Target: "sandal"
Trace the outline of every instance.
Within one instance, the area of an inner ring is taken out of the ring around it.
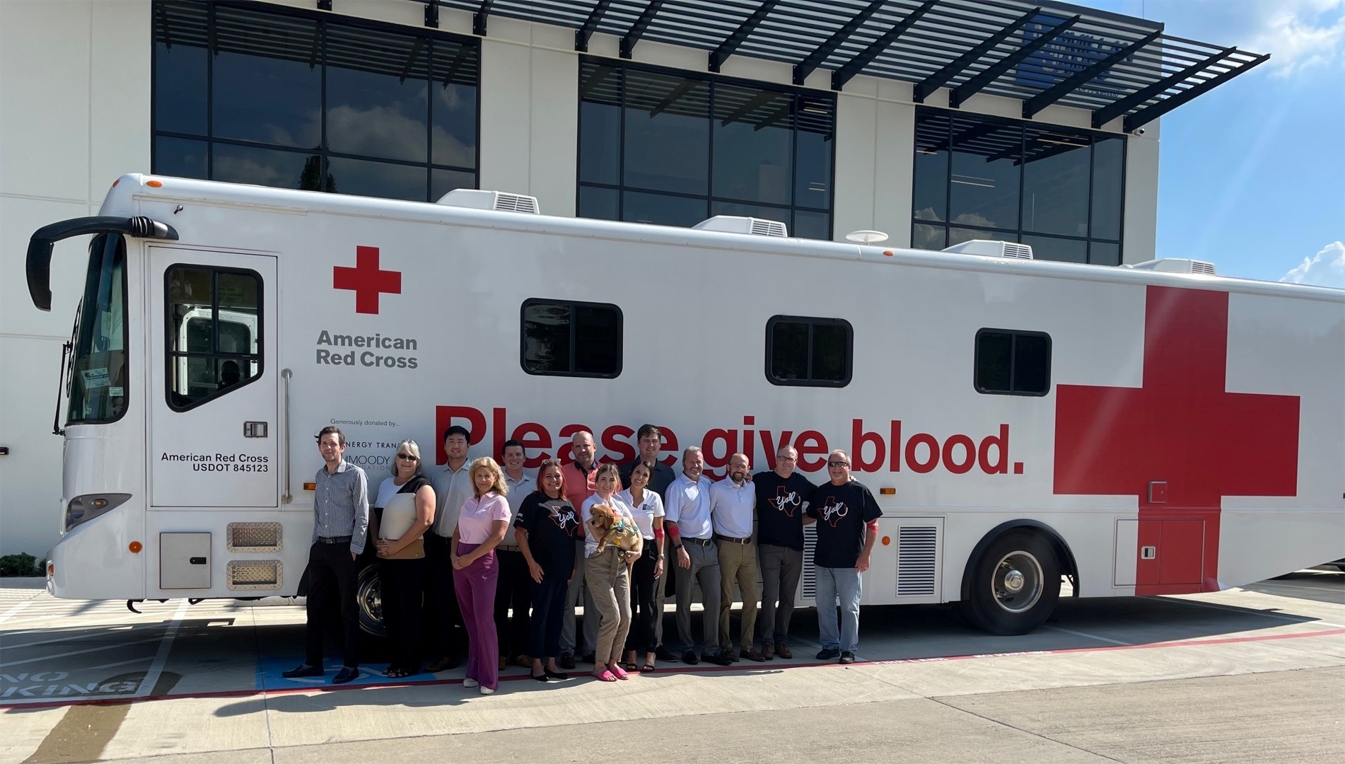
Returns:
[[[610,671],[606,670],[599,674],[597,673],[593,674],[594,677],[603,682],[617,682],[617,676]]]
[[[391,668],[391,667],[384,672],[385,677],[392,679],[399,679],[408,677],[412,675],[412,673],[409,669],[403,668]]]
[[[620,665],[624,670],[628,672],[632,672],[637,671],[637,665],[635,661],[627,661]]]
[[[626,680],[629,678],[627,672],[619,666],[614,669],[610,671],[615,675],[617,679],[622,680]]]
[[[640,670],[641,673],[651,673],[656,671],[655,665],[651,663],[646,663]]]

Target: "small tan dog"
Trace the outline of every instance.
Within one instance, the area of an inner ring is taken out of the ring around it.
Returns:
[[[612,508],[604,504],[596,504],[590,510],[590,518],[587,523],[589,531],[599,541],[595,555],[603,552],[609,544],[615,544],[619,550],[630,551],[636,547],[640,539],[639,532],[634,523],[623,516],[619,516]]]

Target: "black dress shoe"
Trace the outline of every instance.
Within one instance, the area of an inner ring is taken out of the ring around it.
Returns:
[[[594,664],[596,659],[596,653],[591,653],[584,655],[581,659],[583,663]]]
[[[845,651],[840,654],[839,664],[851,664],[855,662],[856,656],[851,652]]]
[[[559,665],[564,669],[569,670],[573,670],[576,668],[576,664],[574,656],[572,653],[563,653],[559,660]]]
[[[295,678],[316,677],[325,675],[322,667],[303,664],[295,668],[282,672],[282,677],[289,679]]]
[[[829,660],[837,657],[840,653],[839,648],[824,648],[815,656],[819,660]]]
[[[656,649],[655,653],[657,661],[666,662],[678,662],[678,658],[661,643]]]
[[[567,680],[570,678],[568,673],[562,672],[545,671],[545,677],[549,679],[560,680]]]
[[[693,650],[687,650],[681,657],[681,661],[689,665],[696,665],[699,663],[699,659]]]
[[[348,683],[359,677],[359,671],[358,667],[351,667],[347,666],[342,668],[330,682],[335,685]]]
[[[706,657],[706,660],[711,663],[722,666],[729,666],[734,662],[729,656],[722,652],[718,652]]]
[[[456,658],[452,656],[444,656],[430,663],[426,670],[430,673],[436,673],[455,668],[457,664]]]

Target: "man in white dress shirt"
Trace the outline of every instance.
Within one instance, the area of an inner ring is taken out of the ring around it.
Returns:
[[[720,608],[720,579],[718,555],[710,512],[710,481],[703,477],[704,461],[702,450],[695,446],[685,449],[683,456],[683,472],[668,488],[665,525],[675,556],[676,595],[678,632],[685,649],[681,660],[692,665],[699,663],[698,649],[706,660],[721,665],[727,665],[731,662],[717,648],[718,615]],[[693,586],[699,582],[704,609],[701,640],[694,640],[691,635],[691,605]]]

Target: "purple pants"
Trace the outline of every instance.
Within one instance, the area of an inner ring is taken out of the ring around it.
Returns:
[[[499,648],[494,617],[494,605],[498,576],[498,566],[495,552],[491,551],[464,569],[455,569],[453,573],[454,585],[469,643],[465,677],[476,680],[483,688],[498,689],[498,673]],[[459,542],[456,555],[463,556],[471,552],[480,545]]]

